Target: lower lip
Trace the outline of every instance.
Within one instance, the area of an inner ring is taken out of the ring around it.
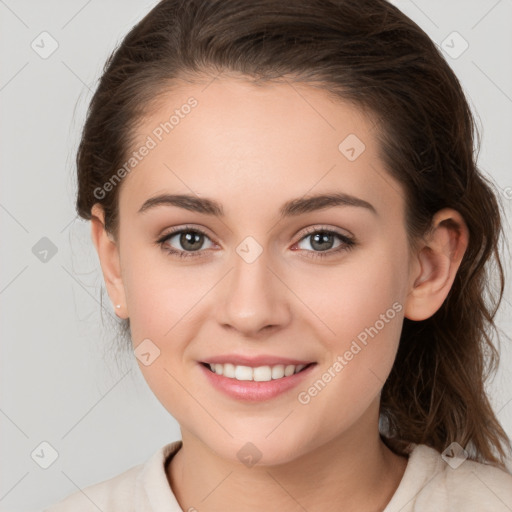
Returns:
[[[286,392],[295,387],[310,375],[316,363],[312,364],[300,372],[287,377],[266,381],[241,381],[216,374],[204,366],[203,364],[199,363],[202,371],[213,386],[218,390],[233,398],[244,401],[251,402],[256,402],[268,400]]]

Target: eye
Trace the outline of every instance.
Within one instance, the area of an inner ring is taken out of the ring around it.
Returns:
[[[180,229],[173,230],[156,241],[156,244],[160,246],[169,254],[182,258],[195,257],[195,258],[205,256],[205,251],[203,248],[205,238],[211,241],[208,235],[200,229],[186,226]],[[318,258],[323,258],[332,256],[351,249],[356,245],[355,239],[330,229],[322,228],[316,228],[308,231],[295,245],[299,245],[304,241],[310,239],[309,245],[313,250],[299,248],[307,253],[307,257]],[[175,239],[182,248],[174,248],[169,242]],[[336,239],[341,243],[332,250],[333,244]]]
[[[209,239],[208,235],[198,228],[185,227],[181,229],[172,231],[172,232],[165,235],[156,242],[159,245],[170,254],[180,257],[197,257],[205,255],[201,250],[205,238]],[[169,246],[169,243],[174,237],[182,248],[175,249]]]
[[[306,249],[307,257],[320,258],[330,257],[351,249],[355,247],[356,243],[354,238],[345,235],[333,230],[321,228],[323,229],[316,228],[307,232],[296,245],[302,243],[303,241],[310,240],[307,245],[313,248],[313,251]],[[334,243],[337,238],[340,242],[339,245],[332,249]]]

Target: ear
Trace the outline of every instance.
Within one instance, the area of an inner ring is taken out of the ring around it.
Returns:
[[[104,210],[100,204],[96,203],[91,210],[91,237],[98,254],[108,294],[114,305],[114,310],[117,316],[121,318],[128,318],[126,305],[124,285],[122,279],[118,246],[109,233],[105,230],[104,221]],[[120,308],[115,307],[119,304]]]
[[[469,240],[469,231],[463,217],[455,210],[447,208],[438,212],[433,219],[431,229],[419,246],[414,256],[413,267],[409,292],[405,305],[405,317],[414,321],[420,321],[431,317],[439,310],[449,293],[467,248]]]

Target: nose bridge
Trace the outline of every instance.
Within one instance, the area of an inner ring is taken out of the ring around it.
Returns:
[[[275,327],[284,325],[289,319],[289,305],[285,287],[269,268],[272,264],[268,248],[264,249],[254,238],[249,236],[244,239],[235,249],[232,260],[233,269],[229,276],[219,320],[225,325],[229,325],[247,335],[253,335],[267,327],[271,326]]]

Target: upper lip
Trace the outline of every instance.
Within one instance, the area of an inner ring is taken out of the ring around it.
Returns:
[[[228,354],[224,355],[212,356],[201,362],[212,364],[219,364],[230,363],[236,366],[261,367],[259,366],[290,365],[307,365],[314,362],[310,360],[301,360],[283,357],[268,355],[262,355],[251,357],[233,354]]]

